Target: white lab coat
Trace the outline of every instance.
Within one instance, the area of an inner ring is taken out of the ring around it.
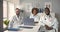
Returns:
[[[39,22],[40,18],[39,14],[35,15],[35,17],[32,13],[30,16],[30,18],[33,18],[34,20],[34,22]]]
[[[22,20],[23,18],[19,16],[19,17],[18,19],[17,15],[16,15],[12,17],[12,20],[10,20],[8,28],[18,28],[18,27],[22,22]]]
[[[52,30],[46,30],[45,28],[45,32],[58,32],[58,22],[56,18],[54,16],[53,18],[51,14],[50,17],[45,14],[40,18],[40,25],[44,26],[47,25],[50,27],[54,27],[53,28]]]

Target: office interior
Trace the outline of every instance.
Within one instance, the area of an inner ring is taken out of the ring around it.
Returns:
[[[3,0],[3,21],[7,20],[6,19],[10,20],[13,15],[14,17],[15,13],[15,9],[18,8],[22,10],[23,12],[20,13],[24,14],[24,17],[28,17],[30,15],[31,11],[32,8],[35,7],[39,9],[40,10],[42,10],[38,12],[41,13],[44,11],[45,6],[46,2],[48,5],[48,2],[51,6],[51,11],[52,15],[58,19],[59,25],[60,23],[60,10],[59,12],[60,8],[60,0]],[[3,28],[7,27],[6,26],[3,22]],[[58,30],[60,31],[60,24]]]

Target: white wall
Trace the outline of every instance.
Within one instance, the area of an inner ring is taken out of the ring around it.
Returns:
[[[52,5],[53,9],[53,12],[57,13],[56,14],[57,20],[58,18],[59,26],[59,32],[60,30],[60,0],[54,0],[52,1],[53,7]]]

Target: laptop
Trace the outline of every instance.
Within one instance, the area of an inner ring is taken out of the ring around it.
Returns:
[[[26,25],[30,26],[34,26],[34,19],[32,18],[26,18],[23,20],[23,24]]]
[[[35,27],[34,20],[33,18],[24,18],[23,21],[24,26],[20,26],[20,28],[29,28],[29,29],[33,28],[34,25]]]

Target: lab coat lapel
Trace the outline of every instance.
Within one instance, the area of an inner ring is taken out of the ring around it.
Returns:
[[[50,15],[46,15],[45,17],[45,21],[46,20],[52,20],[52,16]],[[51,22],[53,21],[49,21]]]
[[[19,19],[16,14],[17,21],[19,21],[20,17],[19,15]]]

